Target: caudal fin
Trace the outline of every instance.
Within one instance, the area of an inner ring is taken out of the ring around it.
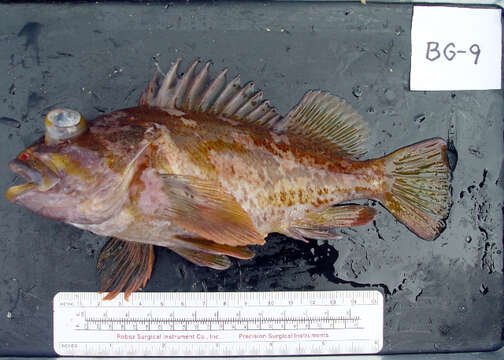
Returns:
[[[436,138],[428,140],[400,149],[385,157],[385,171],[386,191],[381,200],[384,206],[400,221],[421,238],[428,240],[435,240],[446,226],[444,221],[448,216],[451,204],[450,183],[450,170],[446,152],[447,146],[444,140]]]

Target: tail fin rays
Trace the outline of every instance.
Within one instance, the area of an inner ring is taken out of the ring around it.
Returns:
[[[435,240],[444,229],[446,225],[444,220],[448,217],[451,205],[450,182],[450,170],[446,153],[447,144],[444,140],[436,138],[428,140],[400,149],[389,155],[385,159],[385,175],[388,186],[386,191],[381,200],[385,207],[400,221],[416,234],[426,240]]]

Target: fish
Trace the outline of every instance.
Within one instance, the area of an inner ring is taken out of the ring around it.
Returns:
[[[127,300],[131,293],[146,286],[151,276],[155,258],[154,246],[166,247],[196,265],[223,271],[232,265],[231,258],[246,260],[255,256],[250,246],[263,245],[268,234],[279,233],[296,240],[338,239],[337,229],[368,224],[376,217],[376,207],[354,202],[361,199],[376,200],[393,216],[421,239],[434,241],[445,228],[451,205],[451,174],[447,156],[447,143],[441,138],[433,138],[403,147],[381,158],[365,159],[369,130],[366,121],[342,99],[321,90],[310,90],[287,114],[282,115],[250,81],[241,86],[240,76],[227,80],[227,68],[212,77],[210,73],[211,62],[201,65],[197,59],[180,75],[180,57],[160,80],[157,72],[142,94],[137,106],[104,114],[89,122],[75,109],[53,109],[45,116],[45,135],[22,152],[8,164],[11,170],[25,179],[26,183],[10,187],[6,193],[7,199],[38,214],[110,238],[98,256],[97,267],[101,275],[100,288],[110,300],[123,291]]]

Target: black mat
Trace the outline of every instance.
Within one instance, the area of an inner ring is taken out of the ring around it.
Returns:
[[[285,113],[309,89],[325,89],[344,98],[363,115],[371,127],[370,157],[379,157],[409,143],[436,136],[449,138],[459,156],[453,176],[453,206],[446,231],[434,242],[421,241],[381,207],[375,222],[359,229],[342,229],[343,240],[304,243],[272,235],[265,246],[255,248],[256,258],[250,261],[238,261],[227,271],[219,272],[194,266],[165,249],[158,249],[153,277],[145,291],[332,290],[375,287],[386,294],[384,353],[489,350],[500,346],[503,314],[502,240],[502,201],[503,99],[500,91],[460,92],[409,92],[411,5],[370,5],[335,3],[224,3],[208,4],[55,4],[1,4],[0,43],[0,190],[5,191],[16,179],[6,165],[16,154],[43,134],[44,116],[52,107],[63,106],[80,110],[88,119],[115,109],[133,106],[155,70],[155,60],[164,71],[177,56],[184,56],[184,67],[197,57],[214,62],[214,70],[229,66],[230,74],[241,73],[243,80],[255,80],[266,96]],[[0,197],[0,355],[52,355],[52,298],[58,291],[96,291],[99,285],[94,266],[100,249],[107,240],[34,214]]]

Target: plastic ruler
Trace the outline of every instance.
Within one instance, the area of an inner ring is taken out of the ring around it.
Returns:
[[[378,290],[364,291],[250,292],[235,292],[133,293],[126,302],[121,294],[111,301],[103,301],[104,294],[79,292],[60,292],[54,298],[54,350],[61,355],[90,356],[204,356],[345,354],[378,353],[383,347],[383,296]]]

